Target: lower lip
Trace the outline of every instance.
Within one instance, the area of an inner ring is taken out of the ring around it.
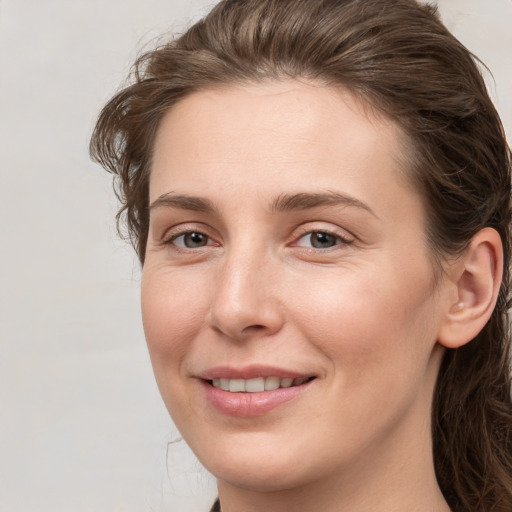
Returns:
[[[312,381],[307,382],[301,385],[261,392],[250,393],[246,392],[239,392],[235,393],[226,391],[214,387],[209,383],[203,380],[203,387],[205,391],[207,399],[213,407],[223,414],[241,417],[247,417],[264,415],[281,405],[292,400],[300,395],[311,385]]]

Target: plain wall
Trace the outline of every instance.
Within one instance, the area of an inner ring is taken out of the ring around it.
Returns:
[[[168,417],[157,391],[146,350],[139,312],[139,267],[130,248],[118,239],[113,219],[116,209],[109,176],[88,160],[87,144],[97,112],[125,77],[137,50],[163,32],[182,30],[191,19],[197,19],[213,1],[201,0],[0,0],[0,217],[1,221],[0,331],[0,511],[79,512],[207,511],[215,493],[212,479],[193,458]],[[511,0],[439,0],[444,21],[464,43],[487,63],[495,77],[489,83],[511,140],[512,132]]]

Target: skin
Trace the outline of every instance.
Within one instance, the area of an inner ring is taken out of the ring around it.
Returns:
[[[365,109],[347,92],[290,80],[201,91],[182,100],[165,115],[156,137],[150,186],[151,218],[142,283],[142,310],[146,336],[157,383],[174,422],[205,467],[217,477],[223,512],[266,510],[369,512],[449,511],[439,490],[433,468],[430,423],[432,395],[444,348],[439,343],[458,298],[456,280],[447,272],[435,284],[433,261],[425,240],[425,217],[421,199],[404,178],[403,143],[397,126]],[[285,368],[316,377],[300,396],[258,417],[235,417],[221,413],[207,401],[199,375],[214,366],[244,367],[255,363]],[[347,201],[304,208],[276,208],[275,201],[284,195],[330,192],[351,198]],[[191,202],[169,199],[184,195],[209,201],[213,211],[200,211]],[[312,247],[312,233],[332,233],[330,248]],[[205,245],[189,248],[190,232],[202,232]]]

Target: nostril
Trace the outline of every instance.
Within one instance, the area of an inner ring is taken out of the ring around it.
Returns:
[[[253,331],[260,331],[265,329],[266,328],[264,325],[258,324],[254,324],[256,325],[251,325],[244,328],[242,332],[248,332],[246,333]]]

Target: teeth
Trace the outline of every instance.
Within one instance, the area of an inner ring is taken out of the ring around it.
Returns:
[[[245,381],[242,379],[230,379],[229,382],[229,391],[232,392],[241,392],[245,391]]]
[[[280,387],[280,379],[277,377],[267,377],[265,380],[265,391],[277,389]]]
[[[265,390],[265,379],[263,378],[252,378],[254,379],[249,379],[245,381],[245,391],[248,392],[261,392]]]
[[[309,380],[308,376],[294,379],[290,378],[280,378],[276,376],[271,376],[266,378],[260,377],[244,380],[246,379],[213,379],[212,382],[213,387],[231,392],[246,392],[250,393],[268,391],[274,390],[280,388],[286,388],[303,384]]]
[[[283,378],[285,379],[281,379],[281,381],[280,386],[284,388],[291,387],[293,383],[293,379],[289,378]]]

